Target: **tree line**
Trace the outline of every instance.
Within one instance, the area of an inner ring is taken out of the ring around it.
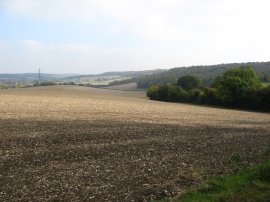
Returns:
[[[171,69],[167,71],[157,73],[143,76],[135,79],[139,88],[146,88],[146,89],[155,84],[159,84],[176,83],[178,78],[187,75],[195,76],[201,79],[201,85],[210,87],[213,82],[217,76],[222,74],[232,68],[242,66],[252,66],[255,71],[261,82],[266,82],[264,83],[270,82],[270,62],[254,62],[250,63],[240,63],[224,64],[205,66],[178,67]]]
[[[263,85],[253,68],[246,66],[241,66],[243,67],[234,68],[227,70],[223,75],[215,77],[209,87],[204,87],[201,85],[201,81],[198,77],[189,75],[178,78],[177,82],[173,84],[157,84],[150,87],[147,92],[147,95],[150,99],[155,100],[173,102],[183,102],[188,103],[212,105],[246,109],[270,111],[270,86]]]

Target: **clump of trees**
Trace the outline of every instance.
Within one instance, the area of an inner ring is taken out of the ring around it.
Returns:
[[[232,68],[243,66],[252,66],[261,81],[261,82],[268,83],[270,82],[270,62],[252,62],[250,63],[242,63],[222,64],[206,66],[179,67],[168,70],[169,71],[158,72],[154,74],[147,74],[143,76],[136,78],[136,81],[138,85],[138,88],[144,88],[148,89],[152,85],[158,84],[177,83],[177,78],[187,75],[193,76],[201,78],[201,84],[205,87],[210,87],[214,79],[218,76],[222,74]]]
[[[150,99],[155,100],[173,102],[182,102],[200,104],[214,105],[241,108],[260,110],[270,111],[270,86],[263,86],[257,76],[255,71],[251,67],[247,66],[245,67],[233,68],[228,70],[221,76],[216,77],[213,81],[210,87],[204,87],[200,86],[201,80],[194,76],[183,76],[178,79],[176,84],[159,84],[151,86],[147,91],[147,95]]]
[[[57,83],[52,81],[44,81],[40,82],[36,82],[32,85],[35,86],[48,86],[57,85]]]
[[[188,76],[183,76],[178,79],[177,84],[177,85],[182,87],[185,90],[190,90],[196,88],[200,85],[201,81],[199,78],[192,76],[186,75]]]

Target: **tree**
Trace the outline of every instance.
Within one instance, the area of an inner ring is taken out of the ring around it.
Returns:
[[[192,103],[199,103],[202,96],[203,96],[203,92],[202,90],[197,88],[194,88],[188,91],[188,96],[187,101],[191,102]]]
[[[240,101],[246,98],[250,92],[258,89],[262,85],[261,84],[254,70],[250,67],[241,67],[239,68],[235,68],[231,69],[224,73],[224,75],[219,77],[215,80],[214,84],[217,89],[218,90],[220,99],[225,103],[229,103],[232,104],[236,102]]]
[[[185,90],[189,90],[195,88],[196,88],[200,85],[201,81],[201,80],[196,77],[192,76],[183,76],[179,78],[177,82],[177,85],[181,87]]]
[[[186,101],[187,96],[187,92],[185,90],[178,86],[170,84],[166,85],[168,86],[168,100],[171,101],[175,101],[173,102],[180,101]]]
[[[167,100],[168,94],[168,86],[166,85],[154,85],[150,87],[147,92],[147,96],[151,99],[156,100]]]
[[[220,101],[218,96],[218,92],[216,88],[204,88],[203,91],[201,98],[201,103],[206,104],[216,105],[220,105]]]

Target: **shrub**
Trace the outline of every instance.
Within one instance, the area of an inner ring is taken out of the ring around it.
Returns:
[[[181,87],[185,90],[188,90],[196,88],[200,85],[201,81],[201,80],[196,77],[192,76],[182,76],[184,77],[180,77],[177,82],[177,85]]]
[[[185,90],[178,86],[169,84],[168,87],[168,100],[171,101],[186,101],[187,96],[187,92]]]
[[[201,89],[195,88],[196,89],[192,89],[188,91],[188,99],[186,99],[190,102],[195,103],[200,103],[200,100],[203,95],[203,91]]]
[[[220,104],[220,100],[218,96],[218,92],[216,88],[204,88],[203,91],[201,98],[201,103],[205,104],[216,105]]]
[[[248,67],[242,67],[240,68],[231,69],[215,79],[212,88],[198,88],[200,81],[195,77],[189,76],[179,77],[177,85],[169,84],[163,84],[155,85],[149,88],[147,92],[147,96],[151,99],[163,101],[184,102],[203,104],[218,105],[242,108],[262,110],[270,111],[270,86],[263,88],[255,72],[252,68]]]
[[[214,83],[215,83],[215,87],[218,89],[219,97],[224,104],[229,105],[236,105],[244,99],[247,98],[250,93],[251,92],[260,88],[261,85],[259,80],[255,72],[252,68],[248,67],[239,67],[241,68],[237,68],[231,69],[226,72],[225,72],[223,76],[217,78]]]
[[[157,100],[162,100],[166,101],[168,96],[167,97],[168,93],[168,89],[167,85],[155,85],[151,87],[150,87],[148,91],[147,90],[147,95],[150,99]]]
[[[254,91],[251,92],[245,102],[245,106],[248,108],[253,109],[258,109],[263,110],[270,111],[270,87],[265,87],[267,88],[262,88],[258,90]]]

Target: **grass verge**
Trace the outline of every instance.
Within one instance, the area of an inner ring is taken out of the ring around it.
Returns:
[[[270,201],[270,162],[269,160],[264,163],[262,163],[258,166],[247,169],[234,175],[229,176],[217,177],[210,178],[206,183],[202,185],[194,191],[190,191],[180,196],[177,200],[185,202],[204,201],[231,201],[229,202],[238,201],[252,201],[256,202],[258,201],[263,202]]]

